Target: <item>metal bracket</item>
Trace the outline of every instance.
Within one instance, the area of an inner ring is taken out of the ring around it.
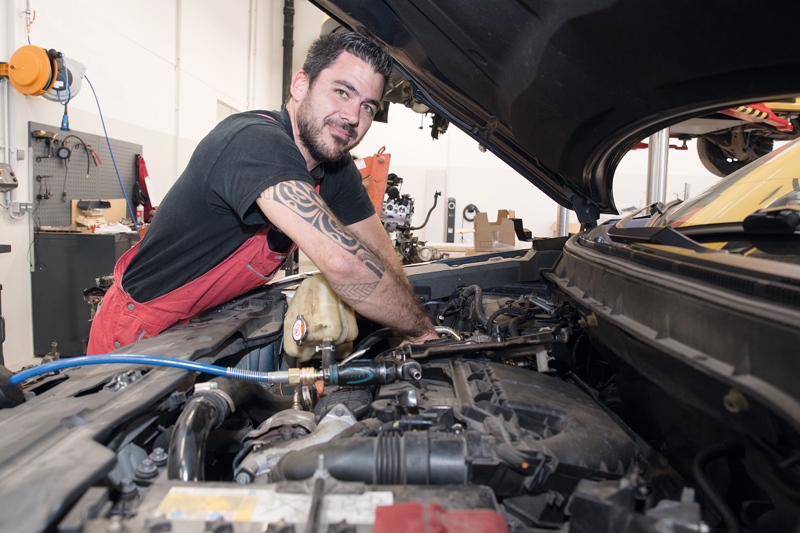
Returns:
[[[591,228],[596,226],[599,218],[599,209],[591,200],[582,196],[575,192],[565,184],[563,189],[569,200],[570,201],[579,221],[583,224],[585,228]]]
[[[510,218],[513,223],[516,236],[520,241],[526,242],[530,242],[533,240],[532,231],[524,229],[522,219],[516,218]]]

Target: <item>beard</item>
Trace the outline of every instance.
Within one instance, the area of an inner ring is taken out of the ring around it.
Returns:
[[[316,117],[315,108],[312,100],[307,98],[299,105],[297,113],[297,125],[299,138],[313,159],[320,162],[335,162],[340,160],[352,149],[359,144],[360,140],[356,138],[356,131],[351,125],[343,121],[337,121],[330,117],[322,119]],[[330,125],[341,129],[347,133],[348,138],[344,139],[336,135],[330,135],[334,146],[328,146],[324,140],[324,125]]]

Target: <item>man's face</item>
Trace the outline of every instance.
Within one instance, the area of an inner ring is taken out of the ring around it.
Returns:
[[[370,127],[379,104],[384,82],[383,76],[375,72],[368,63],[347,52],[342,52],[335,62],[321,72],[313,84],[304,94],[298,106],[297,117],[297,126],[300,139],[314,160],[331,162],[339,160],[359,143]]]

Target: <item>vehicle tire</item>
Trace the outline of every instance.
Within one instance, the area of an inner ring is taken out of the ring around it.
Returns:
[[[728,153],[705,137],[697,137],[697,150],[699,158],[708,171],[719,177],[724,177],[745,166],[756,159],[738,160],[734,158]],[[773,147],[773,140],[765,137],[753,137],[750,142],[755,143],[754,150],[758,157],[760,157],[772,151]]]

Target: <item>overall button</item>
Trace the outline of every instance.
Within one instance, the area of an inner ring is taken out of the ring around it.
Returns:
[[[115,342],[114,345],[116,349],[117,347],[117,349],[121,347],[119,346],[121,346],[119,342]]]
[[[129,310],[132,311],[134,310],[135,306],[133,304],[129,304],[128,307]]]

